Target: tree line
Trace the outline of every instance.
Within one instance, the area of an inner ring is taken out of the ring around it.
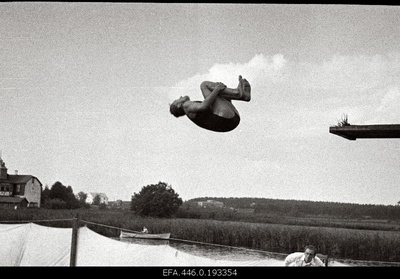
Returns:
[[[197,204],[198,201],[213,200],[223,202],[225,209],[253,209],[255,214],[273,216],[304,217],[331,217],[344,219],[349,218],[366,219],[364,218],[394,220],[400,220],[400,206],[364,204],[295,200],[289,200],[262,198],[235,198],[205,197],[188,200],[185,204]],[[186,216],[190,213],[199,213],[192,210],[186,210],[186,207],[182,207],[183,201],[170,185],[161,181],[156,184],[151,184],[143,187],[139,193],[135,193],[132,196],[130,209],[139,215],[143,216],[162,217],[170,217],[177,214]],[[64,186],[61,182],[57,181],[51,188],[46,187],[43,191],[41,198],[42,207],[54,209],[67,209],[86,208],[91,206],[86,203],[87,194],[82,192],[75,195],[71,186]],[[100,198],[98,195],[94,200],[93,204],[100,205]],[[223,214],[232,215],[229,210]],[[212,212],[209,214],[217,214]]]
[[[363,204],[315,201],[293,200],[289,200],[262,198],[229,198],[205,197],[203,198],[197,198],[189,200],[188,202],[196,202],[210,199],[223,202],[225,207],[240,208],[253,208],[255,214],[262,214],[299,217],[304,216],[328,216],[340,218],[366,218],[377,219],[400,220],[400,205],[385,205]]]
[[[82,191],[75,195],[71,186],[66,186],[58,181],[53,184],[51,188],[46,185],[41,195],[41,203],[43,208],[54,209],[68,209],[87,208],[91,206],[86,203],[87,198],[87,194]],[[93,199],[93,204],[104,208],[105,204],[101,204],[101,200],[99,195],[96,195]]]
[[[182,204],[182,200],[172,187],[166,183],[161,181],[156,184],[151,184],[143,187],[139,193],[135,193],[132,197],[130,209],[139,215],[143,216],[160,217],[170,217],[174,215]],[[61,182],[57,181],[50,188],[46,186],[41,195],[41,203],[43,208],[56,209],[68,209],[87,208],[91,206],[86,203],[87,194],[83,192],[80,192],[75,196],[71,186],[64,186]],[[101,210],[106,208],[105,204],[100,204],[100,196],[96,195],[93,200],[93,205],[99,205]]]

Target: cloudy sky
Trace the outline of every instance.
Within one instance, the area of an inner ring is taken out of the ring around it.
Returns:
[[[351,124],[400,124],[400,6],[242,4],[59,3],[11,2],[0,4],[0,151],[10,173],[31,174],[50,187],[57,181],[73,188],[74,192],[105,192],[111,200],[119,199],[128,200],[144,186],[162,181],[167,183],[185,200],[197,197],[255,197],[376,204],[396,204],[400,199],[400,139],[362,139],[351,141],[329,133],[329,127],[337,124],[346,113]],[[184,93],[194,100],[203,99],[199,87],[202,80],[220,81],[231,87],[236,87],[239,73],[252,84],[252,102],[234,102],[241,115],[241,123],[233,132],[217,133],[199,128],[185,117],[175,118],[169,112],[169,103]]]

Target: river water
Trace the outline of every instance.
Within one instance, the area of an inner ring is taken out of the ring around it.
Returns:
[[[224,247],[204,244],[195,244],[177,241],[175,240],[155,240],[145,239],[125,238],[117,239],[123,242],[127,242],[144,245],[168,245],[171,247],[188,254],[215,260],[222,260],[232,266],[238,265],[242,262],[251,263],[255,265],[276,266],[284,266],[283,262],[286,256],[285,254],[273,253],[248,249]],[[342,266],[346,264],[335,261],[328,264],[331,266]]]
[[[174,240],[155,240],[147,239],[125,238],[121,238],[120,241],[144,245],[167,245],[180,251],[188,254],[200,257],[217,260],[222,260],[225,262],[232,262],[232,265],[241,261],[246,262],[250,262],[265,261],[271,259],[276,266],[276,260],[282,261],[278,265],[283,265],[284,257],[273,257],[270,255],[261,251],[256,251],[248,249],[239,249],[235,248],[223,247],[213,245],[201,244],[195,244],[182,242]]]

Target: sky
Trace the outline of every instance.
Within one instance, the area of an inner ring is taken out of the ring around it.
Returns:
[[[400,7],[373,5],[274,4],[98,3],[5,2],[0,4],[0,149],[9,174],[30,174],[38,178],[44,186],[50,187],[58,181],[78,192],[103,192],[112,200],[129,200],[145,186],[164,182],[171,186],[184,201],[199,197],[246,197],[393,205],[400,201],[400,139],[361,139],[350,141],[329,132],[329,127],[334,126],[347,114],[350,124],[400,124]],[[176,98],[186,94],[193,100],[203,100],[199,84],[205,80],[222,82],[232,89],[238,86],[238,74],[250,81],[252,98],[250,102],[233,101],[241,116],[241,123],[235,130],[225,133],[212,132],[196,126],[186,117],[176,118],[169,113],[169,104]]]

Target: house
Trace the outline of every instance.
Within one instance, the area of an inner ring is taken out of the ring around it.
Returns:
[[[119,199],[115,201],[109,201],[108,205],[111,207],[116,208],[121,208],[123,204],[123,201]]]
[[[86,203],[91,204],[93,204],[94,200],[97,195],[100,197],[100,204],[103,204],[108,205],[108,199],[107,195],[103,193],[91,192],[87,195]]]
[[[26,198],[15,197],[5,196],[0,196],[0,208],[10,208],[12,209],[25,208],[28,206],[28,202]]]
[[[109,201],[108,205],[112,208],[118,209],[129,210],[131,207],[131,201],[123,201],[119,199],[115,201]]]
[[[35,176],[29,175],[18,175],[17,172],[13,176],[12,174],[8,174],[8,170],[5,165],[4,161],[0,157],[0,197],[4,197],[0,201],[1,206],[7,207],[13,205],[14,207],[17,203],[17,208],[21,207],[25,207],[24,204],[25,203],[23,199],[26,199],[27,203],[26,207],[40,207],[41,194],[42,190],[42,183]],[[7,197],[13,199],[3,199]]]
[[[222,208],[224,205],[224,203],[219,201],[212,200],[209,200],[205,201],[200,201],[199,200],[198,205],[205,208],[208,207],[215,207]]]

